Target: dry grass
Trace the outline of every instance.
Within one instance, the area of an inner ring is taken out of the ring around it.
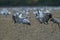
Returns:
[[[30,15],[31,17],[30,22],[31,20],[31,26],[24,24],[14,24],[12,20],[11,15],[6,18],[4,16],[0,16],[0,40],[60,40],[60,31],[57,25],[55,24],[54,23],[52,27],[52,23],[50,21],[48,25],[41,24],[37,21],[32,13],[32,11]],[[60,20],[60,10],[58,11],[52,11],[53,16],[59,18]]]

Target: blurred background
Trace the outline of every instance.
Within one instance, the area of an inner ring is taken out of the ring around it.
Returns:
[[[0,6],[60,6],[60,0],[0,0]]]

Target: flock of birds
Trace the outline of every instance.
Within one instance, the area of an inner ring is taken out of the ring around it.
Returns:
[[[25,8],[19,8],[21,9],[17,8],[19,9],[13,8],[12,9],[12,10],[9,11],[8,9],[4,8],[1,10],[0,11],[0,15],[5,15],[6,16],[11,14],[11,12],[9,12],[13,10],[12,18],[14,22],[14,24],[17,23],[21,24],[19,23],[21,23],[29,25],[31,25],[30,21],[27,19],[32,17],[29,16],[29,13],[32,11],[36,19],[37,20],[42,24],[43,23],[47,25],[49,20],[53,22],[54,23],[58,24],[58,26],[60,26],[59,23],[60,25],[60,20],[56,18],[54,18],[51,12],[52,9],[44,8],[39,8],[41,9],[37,8],[27,8],[23,9]]]

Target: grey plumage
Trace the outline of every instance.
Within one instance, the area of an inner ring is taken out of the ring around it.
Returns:
[[[56,18],[51,18],[50,22],[51,21],[54,23],[58,24],[58,25],[60,29],[60,20]]]
[[[29,25],[31,25],[29,20],[25,18],[19,18],[15,13],[13,16],[12,14],[12,18],[15,24],[16,23],[21,23]]]

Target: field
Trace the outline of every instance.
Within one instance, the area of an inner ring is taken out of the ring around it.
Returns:
[[[33,12],[30,13],[31,19],[28,19],[31,21],[31,25],[21,24],[14,24],[12,19],[10,14],[8,17],[6,17],[2,15],[0,15],[0,40],[60,40],[60,30],[58,26],[56,25],[58,24],[54,24],[51,22],[50,21],[48,25],[41,24],[37,21],[32,13]],[[60,10],[52,10],[53,17],[60,19]]]

